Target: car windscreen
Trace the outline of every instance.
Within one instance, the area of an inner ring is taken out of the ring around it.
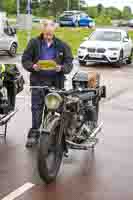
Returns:
[[[73,15],[68,14],[70,15],[66,14],[64,15],[63,15],[59,18],[64,19],[72,19],[73,17]]]
[[[110,31],[95,31],[91,36],[89,39],[89,40],[94,41],[113,41],[111,42],[116,41],[121,41],[121,33],[120,32]]]
[[[73,12],[69,11],[71,12],[67,11],[63,13],[66,15],[69,15],[80,14],[80,12]]]

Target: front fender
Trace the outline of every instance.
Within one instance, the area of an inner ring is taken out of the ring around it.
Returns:
[[[60,126],[61,120],[61,115],[57,113],[58,114],[54,113],[56,114],[54,115],[49,116],[49,113],[48,116],[45,117],[48,117],[48,121],[47,119],[44,125],[44,128],[42,128],[40,134],[41,132],[41,136],[45,135],[43,134],[51,135],[52,133],[56,133],[52,130],[56,130],[54,129],[58,126]],[[62,141],[63,143],[64,151],[67,151],[67,148],[64,135],[63,136]]]
[[[51,134],[55,128],[59,125],[61,119],[59,114],[56,114],[56,113],[53,115],[49,113],[45,118],[44,124],[41,129],[41,134]]]

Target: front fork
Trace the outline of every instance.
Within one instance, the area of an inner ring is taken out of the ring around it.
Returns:
[[[59,124],[60,122],[59,136],[57,140],[57,149],[59,146],[59,149],[62,142],[63,142],[64,149],[65,153],[68,153],[68,150],[66,142],[65,133],[65,126],[66,128],[65,123],[65,116],[63,111],[62,114],[61,113]],[[47,130],[44,130],[44,126],[45,123],[47,123],[47,119],[46,117],[48,114],[48,110],[44,107],[42,120],[42,124],[41,129],[45,131],[42,131],[40,130],[40,133],[43,134],[50,134]],[[53,114],[54,116],[54,113]]]
[[[66,99],[64,99],[63,109],[61,114],[60,117],[60,123],[59,136],[57,142],[57,147],[59,145],[60,146],[62,142],[64,147],[64,151],[67,155],[68,152],[68,149],[66,141],[66,129],[67,131],[66,117],[65,113],[66,109]]]

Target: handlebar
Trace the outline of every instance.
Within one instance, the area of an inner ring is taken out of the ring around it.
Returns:
[[[60,89],[50,88],[47,86],[32,86],[31,89],[33,88],[34,89],[44,89],[49,92],[52,93],[53,92],[57,92],[58,94],[67,96],[72,95],[78,93],[83,93],[88,92],[92,93],[93,92],[96,96],[97,92],[97,89],[92,89],[88,88],[82,89],[75,89],[77,90],[72,89],[68,90],[62,89],[63,90]]]
[[[100,86],[100,87],[95,89],[87,88],[81,89],[83,88],[79,89],[72,89],[68,90],[62,89],[62,90],[60,89],[50,88],[47,86],[31,86],[31,90],[33,88],[40,89],[40,88],[45,90],[46,92],[51,93],[56,92],[62,96],[64,96],[75,95],[73,94],[77,95],[81,94],[81,95],[85,93],[89,93],[88,94],[91,98],[95,98],[97,95],[97,97],[99,96],[101,98],[105,98],[106,96],[106,87],[104,86]]]

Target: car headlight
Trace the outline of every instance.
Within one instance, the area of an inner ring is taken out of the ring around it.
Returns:
[[[114,51],[119,51],[119,48],[110,48],[107,50]]]
[[[88,48],[81,46],[80,47],[81,50],[86,50]]]
[[[57,110],[61,104],[63,100],[61,96],[57,93],[52,93],[48,94],[45,98],[45,103],[46,107],[50,110]]]

